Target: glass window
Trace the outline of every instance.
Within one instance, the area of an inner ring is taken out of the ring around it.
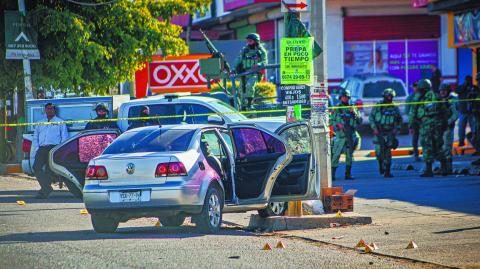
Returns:
[[[266,133],[261,132],[266,143],[268,152],[271,153],[285,153],[286,150],[284,145],[281,141]]]
[[[225,117],[229,118],[232,122],[236,122],[245,120],[248,118],[242,114],[239,113],[236,109],[229,105],[221,101],[214,101],[209,103],[215,110],[221,113],[225,113]]]
[[[310,134],[307,125],[298,125],[285,129],[280,135],[286,142],[288,147],[292,150],[292,154],[307,154],[311,153]]]
[[[190,105],[193,111],[193,114],[197,115],[200,114],[214,114],[215,112],[205,106],[196,104],[192,104]],[[210,115],[203,115],[201,116],[195,116],[194,119],[195,124],[208,124],[208,116]]]
[[[241,158],[246,158],[244,157],[263,155],[268,153],[268,149],[262,134],[259,130],[248,128],[244,128],[240,129],[234,129],[233,132],[234,140],[237,151],[236,153],[236,157]]]
[[[227,146],[232,153],[233,151],[233,143],[230,135],[228,131],[224,130],[220,130],[221,135],[222,137],[225,141],[227,145]]]
[[[367,82],[364,86],[363,97],[368,98],[378,98],[382,97],[383,91],[388,88],[391,88],[395,90],[397,98],[398,97],[404,97],[406,94],[405,89],[402,83],[398,81],[378,81],[374,82]]]
[[[216,134],[213,131],[209,131],[202,134],[202,139],[201,137],[202,142],[207,142],[209,146],[209,148],[211,152],[214,156],[219,157],[225,156],[225,154],[222,149],[221,144]]]
[[[155,104],[153,105],[147,105],[150,109],[150,116],[175,116],[170,118],[160,118],[159,120],[162,125],[189,124],[194,124],[193,117],[190,115],[194,114],[192,109],[189,104]],[[129,118],[132,117],[139,117],[141,110],[144,105],[138,105],[130,108],[128,114]],[[129,120],[129,124],[131,124],[132,120]]]
[[[78,138],[79,150],[79,158],[80,162],[84,163],[88,163],[92,159],[100,155],[106,147],[107,147],[117,138],[117,134],[99,134],[95,135],[91,135]]]
[[[104,154],[132,153],[137,152],[157,152],[180,151],[186,151],[195,132],[195,130],[174,129],[160,129],[155,128],[133,132],[128,132],[122,135],[109,146],[104,152]]]

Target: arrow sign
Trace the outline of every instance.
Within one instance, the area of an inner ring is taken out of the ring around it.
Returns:
[[[287,8],[292,9],[292,8],[305,9],[308,5],[304,2],[300,2],[302,3],[294,3],[286,4]]]
[[[26,33],[21,32],[17,37],[15,40],[15,42],[19,42],[22,38],[26,41],[24,42],[29,42],[29,40],[25,34]]]
[[[310,6],[310,0],[281,0],[282,5],[281,8],[281,12],[309,12]]]

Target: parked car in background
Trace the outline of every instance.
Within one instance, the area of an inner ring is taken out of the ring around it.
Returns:
[[[369,116],[374,105],[379,101],[383,100],[383,89],[392,88],[396,93],[396,97],[394,98],[394,102],[399,103],[404,103],[408,95],[407,88],[402,80],[388,75],[364,75],[360,76],[355,76],[345,79],[340,86],[343,89],[347,89],[351,92],[352,98],[351,97],[352,104],[359,106],[359,110],[362,116],[363,124],[368,125],[369,123]],[[404,123],[408,123],[408,116],[403,112],[405,111],[404,107],[400,107],[400,109]]]
[[[293,200],[319,199],[319,171],[315,167],[315,157],[312,151],[311,129],[307,122],[283,123],[278,120],[273,120],[262,125],[277,131],[272,132],[255,123],[239,123],[226,126],[193,124],[153,126],[129,130],[116,138],[116,134],[108,130],[95,130],[82,132],[68,142],[53,149],[50,157],[56,171],[61,171],[80,181],[84,181],[83,200],[92,218],[92,224],[96,232],[114,232],[120,222],[139,217],[158,217],[164,226],[180,226],[187,216],[192,216],[193,221],[199,226],[209,232],[219,231],[223,212],[244,212],[258,209],[261,216],[267,216],[272,213],[269,205],[274,202],[287,202]],[[100,156],[90,159],[101,147],[106,148]],[[89,145],[93,142],[101,146],[94,150]],[[78,172],[86,168],[86,174]],[[75,160],[70,163],[64,159]]]

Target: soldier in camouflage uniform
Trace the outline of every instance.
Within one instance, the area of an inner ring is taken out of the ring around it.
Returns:
[[[441,105],[441,109],[444,113],[441,114],[442,118],[443,144],[442,150],[442,154],[445,158],[446,163],[446,167],[441,171],[443,176],[447,176],[447,175],[452,173],[452,148],[454,136],[455,123],[459,116],[457,108],[457,103],[455,97],[451,95],[451,89],[450,85],[446,84],[442,84],[440,87],[439,96],[440,100],[445,101]]]
[[[333,140],[332,159],[332,180],[335,180],[335,173],[339,163],[340,154],[345,153],[346,157],[346,164],[345,179],[350,180],[354,179],[351,173],[353,158],[353,152],[359,142],[360,137],[356,129],[362,123],[362,119],[356,107],[351,106],[350,99],[351,96],[349,90],[344,90],[339,97],[341,101],[338,108],[334,108],[330,121],[335,133],[335,136]]]
[[[268,61],[268,57],[267,52],[260,42],[260,36],[255,33],[247,35],[247,44],[240,52],[235,62],[234,66],[236,73],[241,73],[267,65]],[[241,104],[241,110],[247,110],[251,109],[252,104],[255,93],[255,87],[257,83],[262,80],[263,74],[260,72],[256,72],[242,78],[242,89],[238,95],[239,100],[239,104]]]
[[[414,106],[409,115],[409,125],[411,129],[414,120],[418,120],[420,124],[420,138],[423,151],[423,157],[426,163],[426,168],[423,174],[419,175],[422,177],[433,177],[433,171],[432,167],[435,159],[440,159],[444,170],[446,163],[445,157],[441,156],[442,152],[441,150],[443,145],[442,130],[441,108],[438,102],[438,99],[436,95],[431,89],[431,82],[427,79],[423,79],[418,82],[418,89],[419,93],[413,101],[422,103]]]
[[[390,88],[383,90],[384,100],[380,101],[372,110],[369,117],[370,125],[375,136],[373,142],[375,146],[376,157],[378,161],[380,174],[383,174],[385,178],[390,178],[394,176],[391,173],[391,158],[392,160],[391,150],[397,148],[398,144],[398,140],[396,139],[396,135],[402,127],[402,119],[399,108],[393,104],[393,99],[396,95],[395,91]]]

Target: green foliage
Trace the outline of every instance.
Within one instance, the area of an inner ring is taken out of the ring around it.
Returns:
[[[256,103],[259,104],[275,104],[276,102],[276,85],[272,83],[268,82],[260,82],[256,84],[256,89],[254,98],[258,100]],[[214,92],[223,91],[219,85],[217,84],[212,84],[212,88],[211,91]],[[233,93],[232,84],[231,82],[227,82],[227,90],[229,94]],[[240,89],[240,85],[241,85],[239,81],[236,81],[236,86],[237,90]]]
[[[28,0],[27,5],[28,17],[37,27],[41,60],[31,60],[33,84],[35,88],[43,87],[100,93],[105,93],[120,82],[133,79],[134,72],[142,67],[159,50],[165,55],[181,55],[189,52],[184,40],[179,37],[182,31],[181,27],[170,23],[170,19],[175,15],[203,11],[210,1],[200,0],[119,0],[112,4],[93,7],[70,3],[66,1],[46,0]],[[0,33],[0,92],[11,91],[16,85],[23,86],[23,72],[20,60],[5,60],[4,30]],[[0,6],[0,10],[18,10],[17,0],[2,0]],[[4,16],[3,11],[0,15],[0,29],[4,29]],[[90,3],[99,3],[105,0],[81,0]]]

